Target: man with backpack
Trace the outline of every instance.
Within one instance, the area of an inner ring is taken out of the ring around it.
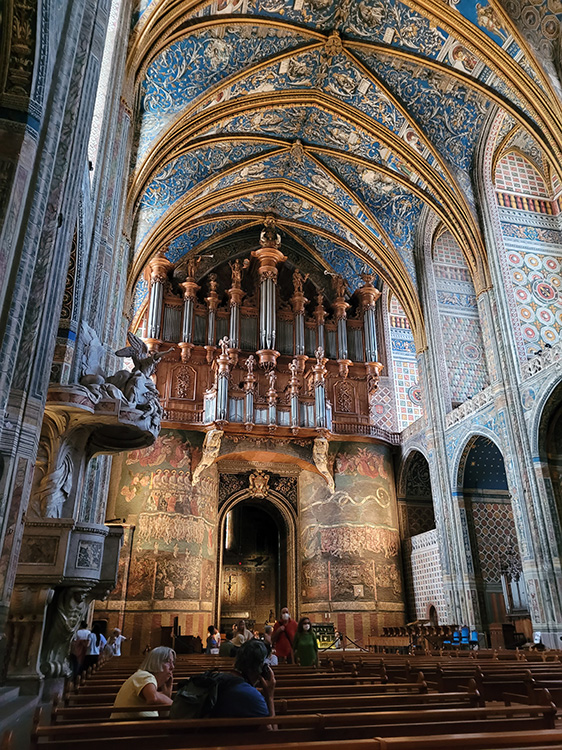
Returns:
[[[275,716],[274,699],[275,678],[272,669],[266,664],[267,648],[263,642],[254,639],[243,644],[238,651],[234,665],[237,674],[210,672],[198,675],[179,685],[169,718],[180,719],[208,717],[221,718],[243,718]],[[256,689],[256,685],[262,688],[262,693]]]

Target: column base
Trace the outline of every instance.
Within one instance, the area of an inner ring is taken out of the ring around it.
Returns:
[[[184,363],[188,362],[191,357],[192,351],[194,347],[194,344],[189,342],[179,342],[178,346],[181,352],[181,361]]]

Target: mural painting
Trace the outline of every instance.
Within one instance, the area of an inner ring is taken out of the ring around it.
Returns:
[[[196,486],[192,486],[192,472],[201,455],[199,436],[176,430],[164,430],[151,448],[129,452],[122,464],[120,483],[115,503],[115,515],[125,517],[128,523],[135,525],[131,553],[131,561],[126,595],[130,601],[149,602],[169,600],[211,602],[213,589],[216,551],[216,501],[218,490],[217,480],[209,470]]]
[[[400,569],[400,546],[393,472],[389,449],[382,445],[347,444],[335,444],[336,451],[332,455],[335,485],[335,491],[331,494],[324,480],[311,472],[303,472],[300,477],[300,499],[301,540],[303,557],[301,594],[303,604],[308,611],[315,607],[320,612],[335,609],[360,612],[381,612],[385,610],[394,614],[386,622],[398,623],[395,613],[402,613],[402,579]]]

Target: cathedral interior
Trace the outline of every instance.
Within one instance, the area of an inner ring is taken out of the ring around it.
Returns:
[[[4,0],[1,13],[0,80],[0,674],[29,692],[68,673],[69,644],[82,618],[123,630],[127,656],[164,643],[172,631],[204,637],[210,623],[223,629],[241,617],[260,628],[284,607],[318,625],[330,625],[360,645],[408,622],[469,626],[487,644],[498,644],[505,624],[554,648],[562,635],[562,41],[560,3],[549,0],[225,0]]]

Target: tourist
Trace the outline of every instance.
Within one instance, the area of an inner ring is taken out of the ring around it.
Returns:
[[[206,641],[206,646],[205,653],[210,654],[218,655],[220,647],[220,635],[217,629],[213,624],[208,627],[208,632],[209,634]]]
[[[84,662],[84,669],[88,669],[97,664],[100,655],[103,651],[107,643],[107,640],[101,631],[101,623],[95,623],[88,637],[88,641],[86,649],[86,654]]]
[[[232,642],[234,634],[232,630],[228,630],[225,634],[225,640],[221,640],[219,651],[219,656],[224,657],[234,657],[236,653],[236,649]]]
[[[147,706],[160,705],[168,706],[172,704],[173,671],[177,654],[170,647],[160,646],[150,651],[146,656],[138,670],[126,680],[120,689],[115,699],[113,708],[137,706],[141,709]],[[110,718],[115,720],[157,717],[160,715],[157,710],[142,710],[133,712],[120,712],[112,713]]]
[[[264,631],[264,637],[263,639],[265,643],[271,647],[273,645],[272,642],[273,626],[269,624],[265,626]]]
[[[127,638],[121,634],[121,630],[118,628],[114,628],[111,635],[107,641],[104,652],[107,656],[121,656],[121,646],[123,641]]]
[[[240,647],[247,641],[254,639],[254,635],[250,630],[246,628],[245,620],[242,619],[237,622],[236,630],[232,642],[235,647]]]
[[[76,679],[80,675],[83,670],[89,640],[90,632],[86,621],[83,620],[71,643],[70,658],[73,679]]]
[[[212,716],[218,718],[237,718],[271,716],[275,716],[274,699],[275,678],[272,670],[266,663],[267,649],[264,643],[256,639],[252,639],[241,646],[236,656],[235,669],[242,679],[234,681],[227,679],[219,690],[217,701],[212,712]],[[261,693],[256,689],[256,685],[261,688]]]
[[[312,629],[309,617],[302,617],[299,621],[297,631],[293,641],[293,648],[296,663],[306,667],[313,666],[318,666],[318,647],[316,635]]]
[[[297,622],[291,618],[288,608],[284,607],[281,611],[279,620],[275,622],[272,638],[272,645],[274,645],[278,659],[280,663],[292,663],[293,659],[293,640],[297,630]]]

